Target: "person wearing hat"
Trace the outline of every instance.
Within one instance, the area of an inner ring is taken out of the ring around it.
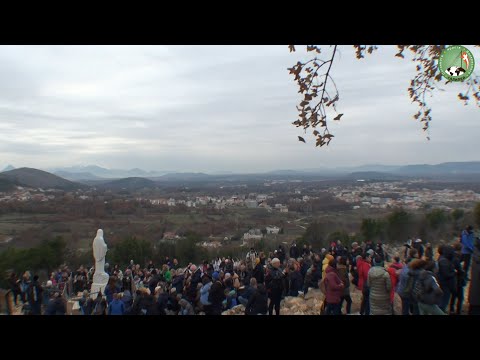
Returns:
[[[391,282],[390,275],[384,267],[384,263],[380,256],[375,256],[373,263],[374,266],[368,271],[367,285],[369,289],[370,315],[392,315],[392,308],[390,300]]]
[[[474,235],[473,228],[470,224],[462,231],[461,238],[462,249],[461,252],[462,254],[463,268],[468,280],[468,273],[470,266],[472,254],[474,250]]]
[[[273,310],[274,306],[276,315],[280,315],[280,304],[282,295],[284,288],[284,283],[283,281],[284,275],[280,268],[281,263],[279,258],[273,258],[269,267],[268,268],[268,273],[265,279],[267,291],[270,299],[269,310],[269,315],[273,315]]]

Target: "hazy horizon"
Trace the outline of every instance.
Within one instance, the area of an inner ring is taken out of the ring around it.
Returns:
[[[293,78],[286,70],[303,57],[304,51],[289,54],[287,46],[0,46],[0,135],[0,170],[9,165],[45,169],[93,164],[110,169],[134,169],[164,172],[205,172],[257,173],[278,170],[295,170],[350,167],[375,164],[396,166],[433,163],[477,161],[478,109],[475,105],[464,106],[455,96],[462,88],[457,82],[442,86],[445,92],[437,92],[429,101],[433,108],[429,142],[419,122],[411,119],[417,108],[408,97],[407,88],[415,70],[413,62],[395,58],[396,47],[386,45],[364,60],[356,60],[352,46],[340,46],[339,55],[331,70],[340,93],[338,111],[345,114],[340,122],[332,122],[329,126],[335,137],[329,147],[315,148],[313,137],[290,124],[297,119],[296,107],[299,97]],[[297,135],[305,137],[307,144],[298,142]],[[478,60],[479,49],[469,47]]]

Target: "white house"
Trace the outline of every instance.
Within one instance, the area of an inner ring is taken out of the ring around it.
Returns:
[[[278,234],[280,230],[280,228],[276,226],[267,226],[266,228],[267,234]]]

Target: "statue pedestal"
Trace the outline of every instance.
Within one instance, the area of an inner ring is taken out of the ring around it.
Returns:
[[[104,272],[105,273],[95,273],[93,277],[93,281],[90,292],[90,296],[92,299],[96,299],[98,295],[98,291],[99,293],[101,290],[102,295],[105,295],[105,290],[107,283],[108,285],[109,276],[108,274]]]

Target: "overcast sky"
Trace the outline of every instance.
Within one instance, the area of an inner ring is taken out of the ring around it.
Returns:
[[[429,100],[434,107],[429,142],[419,123],[411,118],[418,108],[410,102],[406,89],[415,70],[412,62],[393,57],[396,47],[383,45],[377,53],[364,60],[356,60],[352,46],[342,46],[331,71],[341,92],[337,110],[345,114],[340,122],[331,123],[330,129],[335,137],[328,148],[315,148],[313,136],[290,124],[297,119],[296,105],[300,95],[288,70],[303,53],[289,53],[287,46],[0,46],[0,168],[8,164],[40,168],[94,164],[109,168],[141,168],[146,170],[215,172],[219,171],[254,172],[278,169],[299,169],[370,164],[408,164],[479,160],[480,110],[473,105],[464,106],[455,98],[462,84],[454,83],[443,86],[446,91]],[[479,50],[475,50],[477,74],[480,70]],[[304,136],[307,143],[299,143],[297,135]]]

